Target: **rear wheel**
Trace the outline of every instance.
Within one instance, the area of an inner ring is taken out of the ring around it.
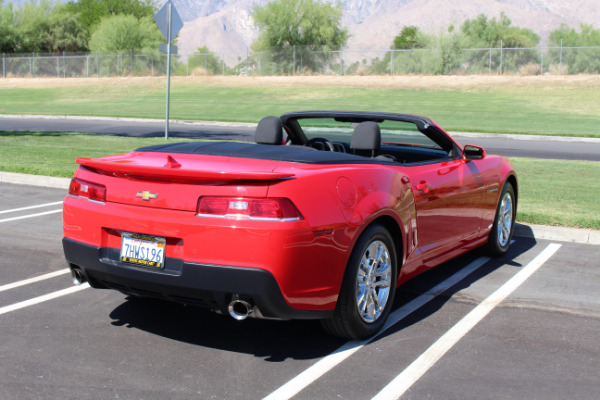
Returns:
[[[380,330],[389,315],[395,293],[397,277],[397,260],[392,238],[388,231],[381,225],[376,224],[367,228],[360,237],[353,250],[349,260],[333,317],[321,322],[327,332],[333,335],[351,339],[363,339],[371,336]]]
[[[516,205],[514,189],[511,183],[507,182],[504,187],[499,201],[493,226],[488,239],[487,248],[489,254],[494,257],[499,257],[505,254],[509,248],[513,233],[516,214]]]

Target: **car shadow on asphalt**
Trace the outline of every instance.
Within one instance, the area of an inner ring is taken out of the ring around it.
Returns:
[[[321,329],[319,321],[301,320],[283,321],[261,320],[249,318],[243,321],[237,321],[227,316],[216,314],[205,310],[159,300],[134,298],[130,296],[111,312],[112,325],[119,329],[137,329],[177,341],[200,346],[253,355],[269,362],[282,362],[289,358],[301,360],[322,358],[335,350],[347,341],[329,336]],[[514,268],[523,267],[515,259],[536,245],[535,239],[527,238],[518,238],[504,257],[491,260],[451,288],[396,324],[374,340],[379,340],[416,323],[437,312],[453,295],[501,267]],[[477,249],[437,267],[411,280],[398,289],[392,312],[437,285],[481,255],[481,250]]]
[[[399,322],[374,340],[380,340],[419,322],[437,312],[451,299],[459,292],[469,287],[498,269],[503,268],[512,268],[517,270],[525,266],[515,259],[532,249],[537,243],[532,233],[530,237],[516,237],[509,250],[503,257],[493,258],[469,275]],[[397,292],[394,304],[394,310],[408,303],[420,295],[430,290],[435,286],[463,268],[479,257],[487,255],[482,247],[474,250],[464,255],[443,264],[414,278],[400,287]]]
[[[253,355],[271,362],[282,362],[289,358],[296,359],[313,359],[323,357],[346,342],[342,339],[328,336],[322,331],[318,321],[284,321],[262,320],[249,318],[243,321],[237,321],[228,316],[216,314],[206,310],[159,300],[135,298],[131,296],[110,313],[113,326],[137,329],[174,340],[200,346]]]

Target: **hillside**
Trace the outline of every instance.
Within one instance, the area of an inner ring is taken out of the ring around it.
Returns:
[[[580,0],[576,2],[569,0],[498,0],[476,1],[453,0],[342,0],[344,11],[343,24],[348,28],[351,35],[347,50],[385,50],[389,48],[393,39],[405,25],[417,25],[421,30],[436,32],[453,24],[460,25],[466,19],[471,19],[482,13],[492,17],[498,17],[502,11],[513,21],[513,25],[530,28],[542,37],[542,44],[546,41],[548,33],[563,23],[576,28],[582,23],[591,24],[600,29],[600,8],[597,0]],[[212,51],[240,56],[244,55],[256,38],[258,34],[250,16],[253,7],[267,2],[269,0],[172,0],[185,23],[179,37],[180,54],[191,54],[199,47],[205,45]]]

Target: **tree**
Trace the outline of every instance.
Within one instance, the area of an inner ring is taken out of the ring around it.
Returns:
[[[431,59],[427,64],[433,69],[433,73],[437,75],[450,74],[461,68],[464,57],[463,50],[466,44],[465,36],[459,32],[455,32],[453,24],[445,32],[441,31],[438,35],[432,35],[427,38],[427,47],[433,51],[424,60]]]
[[[43,0],[38,3],[32,2],[23,3],[20,7],[15,7],[14,12],[14,22],[17,34],[17,42],[15,48],[15,52],[21,53],[30,52],[38,52],[44,50],[44,36],[48,26],[48,20],[54,9],[54,2],[50,0]]]
[[[382,60],[377,58],[373,60],[370,69],[373,73],[380,74],[392,73],[397,74],[433,74],[437,75],[454,73],[461,69],[464,56],[463,50],[466,42],[465,35],[456,31],[452,25],[445,29],[440,29],[439,33],[422,34],[415,26],[403,27],[401,33],[394,39],[394,43],[391,47],[397,51],[386,53]],[[393,52],[393,61],[391,57]]]
[[[561,65],[560,69],[563,70],[562,66],[563,64],[568,68],[564,68],[571,74],[582,73],[600,73],[600,50],[591,47],[600,46],[600,30],[593,29],[592,25],[580,24],[580,32],[568,27],[566,24],[562,24],[559,28],[551,32],[549,36],[549,45],[556,48],[549,50],[549,57],[552,63]],[[570,49],[568,47],[587,47],[589,48]]]
[[[79,22],[79,16],[68,12],[64,4],[58,3],[52,0],[42,0],[36,2],[30,1],[16,7],[9,3],[5,8],[0,1],[0,51],[16,53],[33,52],[77,51],[87,49],[87,38],[86,31]]]
[[[89,44],[90,50],[104,52],[108,51],[137,50],[156,47],[164,40],[158,28],[152,19],[148,17],[144,17],[138,20],[137,18],[131,15],[115,15],[103,19],[94,31],[90,39]]]
[[[285,74],[296,71],[300,66],[313,71],[321,70],[321,65],[330,61],[331,53],[322,50],[338,49],[346,43],[348,38],[347,28],[341,28],[342,6],[340,2],[334,4],[320,0],[276,0],[261,6],[256,6],[252,12],[252,16],[259,29],[260,33],[258,40],[253,47],[256,51],[271,50],[276,52],[272,60],[279,65]]]
[[[416,26],[404,26],[399,34],[394,38],[393,47],[395,49],[420,49],[425,48],[426,43],[426,39]]]
[[[559,28],[551,32],[549,36],[549,43],[554,46],[559,46],[561,45],[569,47],[600,46],[600,30],[594,29],[592,25],[585,24],[581,24],[579,33],[574,29],[569,27],[565,24],[561,24]]]
[[[223,61],[213,53],[209,50],[207,46],[202,46],[197,49],[195,54],[188,58],[188,62],[189,68],[193,69],[198,68],[203,68],[207,74],[218,74],[222,72],[223,66]]]
[[[481,14],[472,20],[466,20],[461,27],[461,31],[468,39],[467,46],[473,47],[520,49],[501,53],[497,50],[492,57],[492,62],[501,68],[501,72],[507,69],[516,71],[521,66],[530,63],[539,63],[539,57],[538,52],[532,48],[538,45],[540,37],[530,29],[511,26],[512,21],[502,12],[499,19],[494,18],[490,19],[485,15]],[[472,53],[473,55],[470,62],[476,64],[485,64],[489,63],[489,58],[481,57],[476,53]]]
[[[72,0],[67,3],[67,10],[74,14],[79,14],[81,23],[88,31],[91,34],[95,25],[99,24],[102,19],[109,16],[122,15],[131,15],[139,19],[146,17],[152,17],[157,10],[156,0]]]
[[[69,13],[65,7],[60,7],[49,16],[46,27],[46,31],[43,38],[43,43],[44,51],[53,52],[75,52],[87,49],[88,41],[88,35],[87,31],[81,23],[78,15]]]
[[[7,7],[3,6],[2,0],[0,0],[0,52],[5,53],[14,53],[17,47],[18,39],[18,35],[14,19],[14,10],[12,4],[9,3]]]

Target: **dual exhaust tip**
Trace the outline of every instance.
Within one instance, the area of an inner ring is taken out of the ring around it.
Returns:
[[[245,300],[239,298],[240,295],[234,294],[231,300],[228,305],[228,311],[230,316],[236,320],[240,321],[244,320],[254,312],[255,306],[249,302]]]
[[[70,266],[72,280],[74,285],[78,286],[88,281],[83,271],[79,267],[75,266]]]

